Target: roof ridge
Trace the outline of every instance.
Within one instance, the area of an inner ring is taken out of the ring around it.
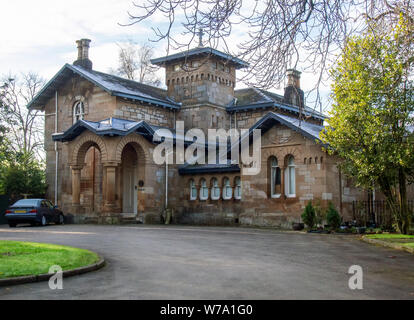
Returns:
[[[120,79],[124,81],[132,82],[140,85],[145,86],[158,90],[165,92],[169,91],[168,90],[155,86],[141,82],[131,79],[126,78],[109,73],[107,73],[95,70],[91,70],[93,72],[104,75],[110,76],[115,78]],[[88,71],[90,71],[89,70],[85,70]]]
[[[267,100],[269,101],[276,102],[261,91],[261,90],[255,87],[252,87],[252,89]]]

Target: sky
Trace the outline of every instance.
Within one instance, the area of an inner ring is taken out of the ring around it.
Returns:
[[[51,79],[61,68],[66,63],[72,63],[77,57],[77,50],[75,41],[82,38],[92,39],[90,54],[94,70],[106,72],[116,68],[118,61],[118,44],[130,41],[140,44],[149,43],[149,38],[153,37],[152,27],[162,26],[165,21],[163,17],[155,16],[144,23],[131,26],[123,26],[119,25],[128,23],[128,11],[136,12],[131,0],[72,0],[68,1],[50,0],[17,0],[13,1],[3,1],[0,12],[0,28],[2,35],[0,50],[0,75],[36,72],[47,80]],[[315,78],[313,74],[303,73],[302,78],[302,88],[305,92],[311,89]],[[237,50],[236,45],[248,30],[240,30],[229,40],[230,50]],[[166,42],[151,43],[154,48],[155,57],[166,55]],[[322,93],[326,98],[330,89],[324,86]],[[273,91],[281,94],[283,90],[277,89]],[[159,73],[164,80],[162,69]],[[239,83],[237,88],[244,87]]]

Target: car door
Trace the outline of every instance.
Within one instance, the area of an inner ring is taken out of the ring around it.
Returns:
[[[58,222],[59,216],[59,210],[56,208],[55,207],[51,201],[47,200],[47,203],[50,209],[51,214],[51,218],[54,222]]]
[[[46,200],[42,200],[41,203],[41,213],[46,217],[47,221],[51,221],[52,220],[51,211],[48,204]]]

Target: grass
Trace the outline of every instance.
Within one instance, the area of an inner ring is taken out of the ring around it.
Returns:
[[[374,234],[372,235],[366,235],[367,238],[383,240],[392,239],[413,239],[414,242],[414,235],[410,235],[392,234]]]
[[[368,238],[380,240],[387,242],[392,243],[403,246],[404,247],[414,248],[414,235],[410,235],[392,234],[376,234],[374,235],[367,235],[366,238]]]
[[[89,265],[97,262],[99,258],[97,254],[87,250],[64,246],[49,244],[24,242],[8,241],[0,241],[0,279],[5,278],[32,275],[47,274],[51,266],[57,265],[61,267],[63,271]]]

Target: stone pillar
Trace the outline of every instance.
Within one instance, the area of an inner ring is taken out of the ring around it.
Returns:
[[[80,203],[80,196],[81,176],[81,171],[82,167],[80,166],[73,166],[71,167],[72,171],[72,205],[74,213],[79,213]]]
[[[286,199],[285,188],[285,172],[286,168],[284,167],[282,167],[281,170],[281,198],[282,200]]]
[[[105,178],[105,184],[104,207],[104,212],[109,213],[117,213],[121,210],[117,205],[117,199],[116,195],[117,191],[117,175],[118,171],[117,169],[118,163],[104,163]]]

